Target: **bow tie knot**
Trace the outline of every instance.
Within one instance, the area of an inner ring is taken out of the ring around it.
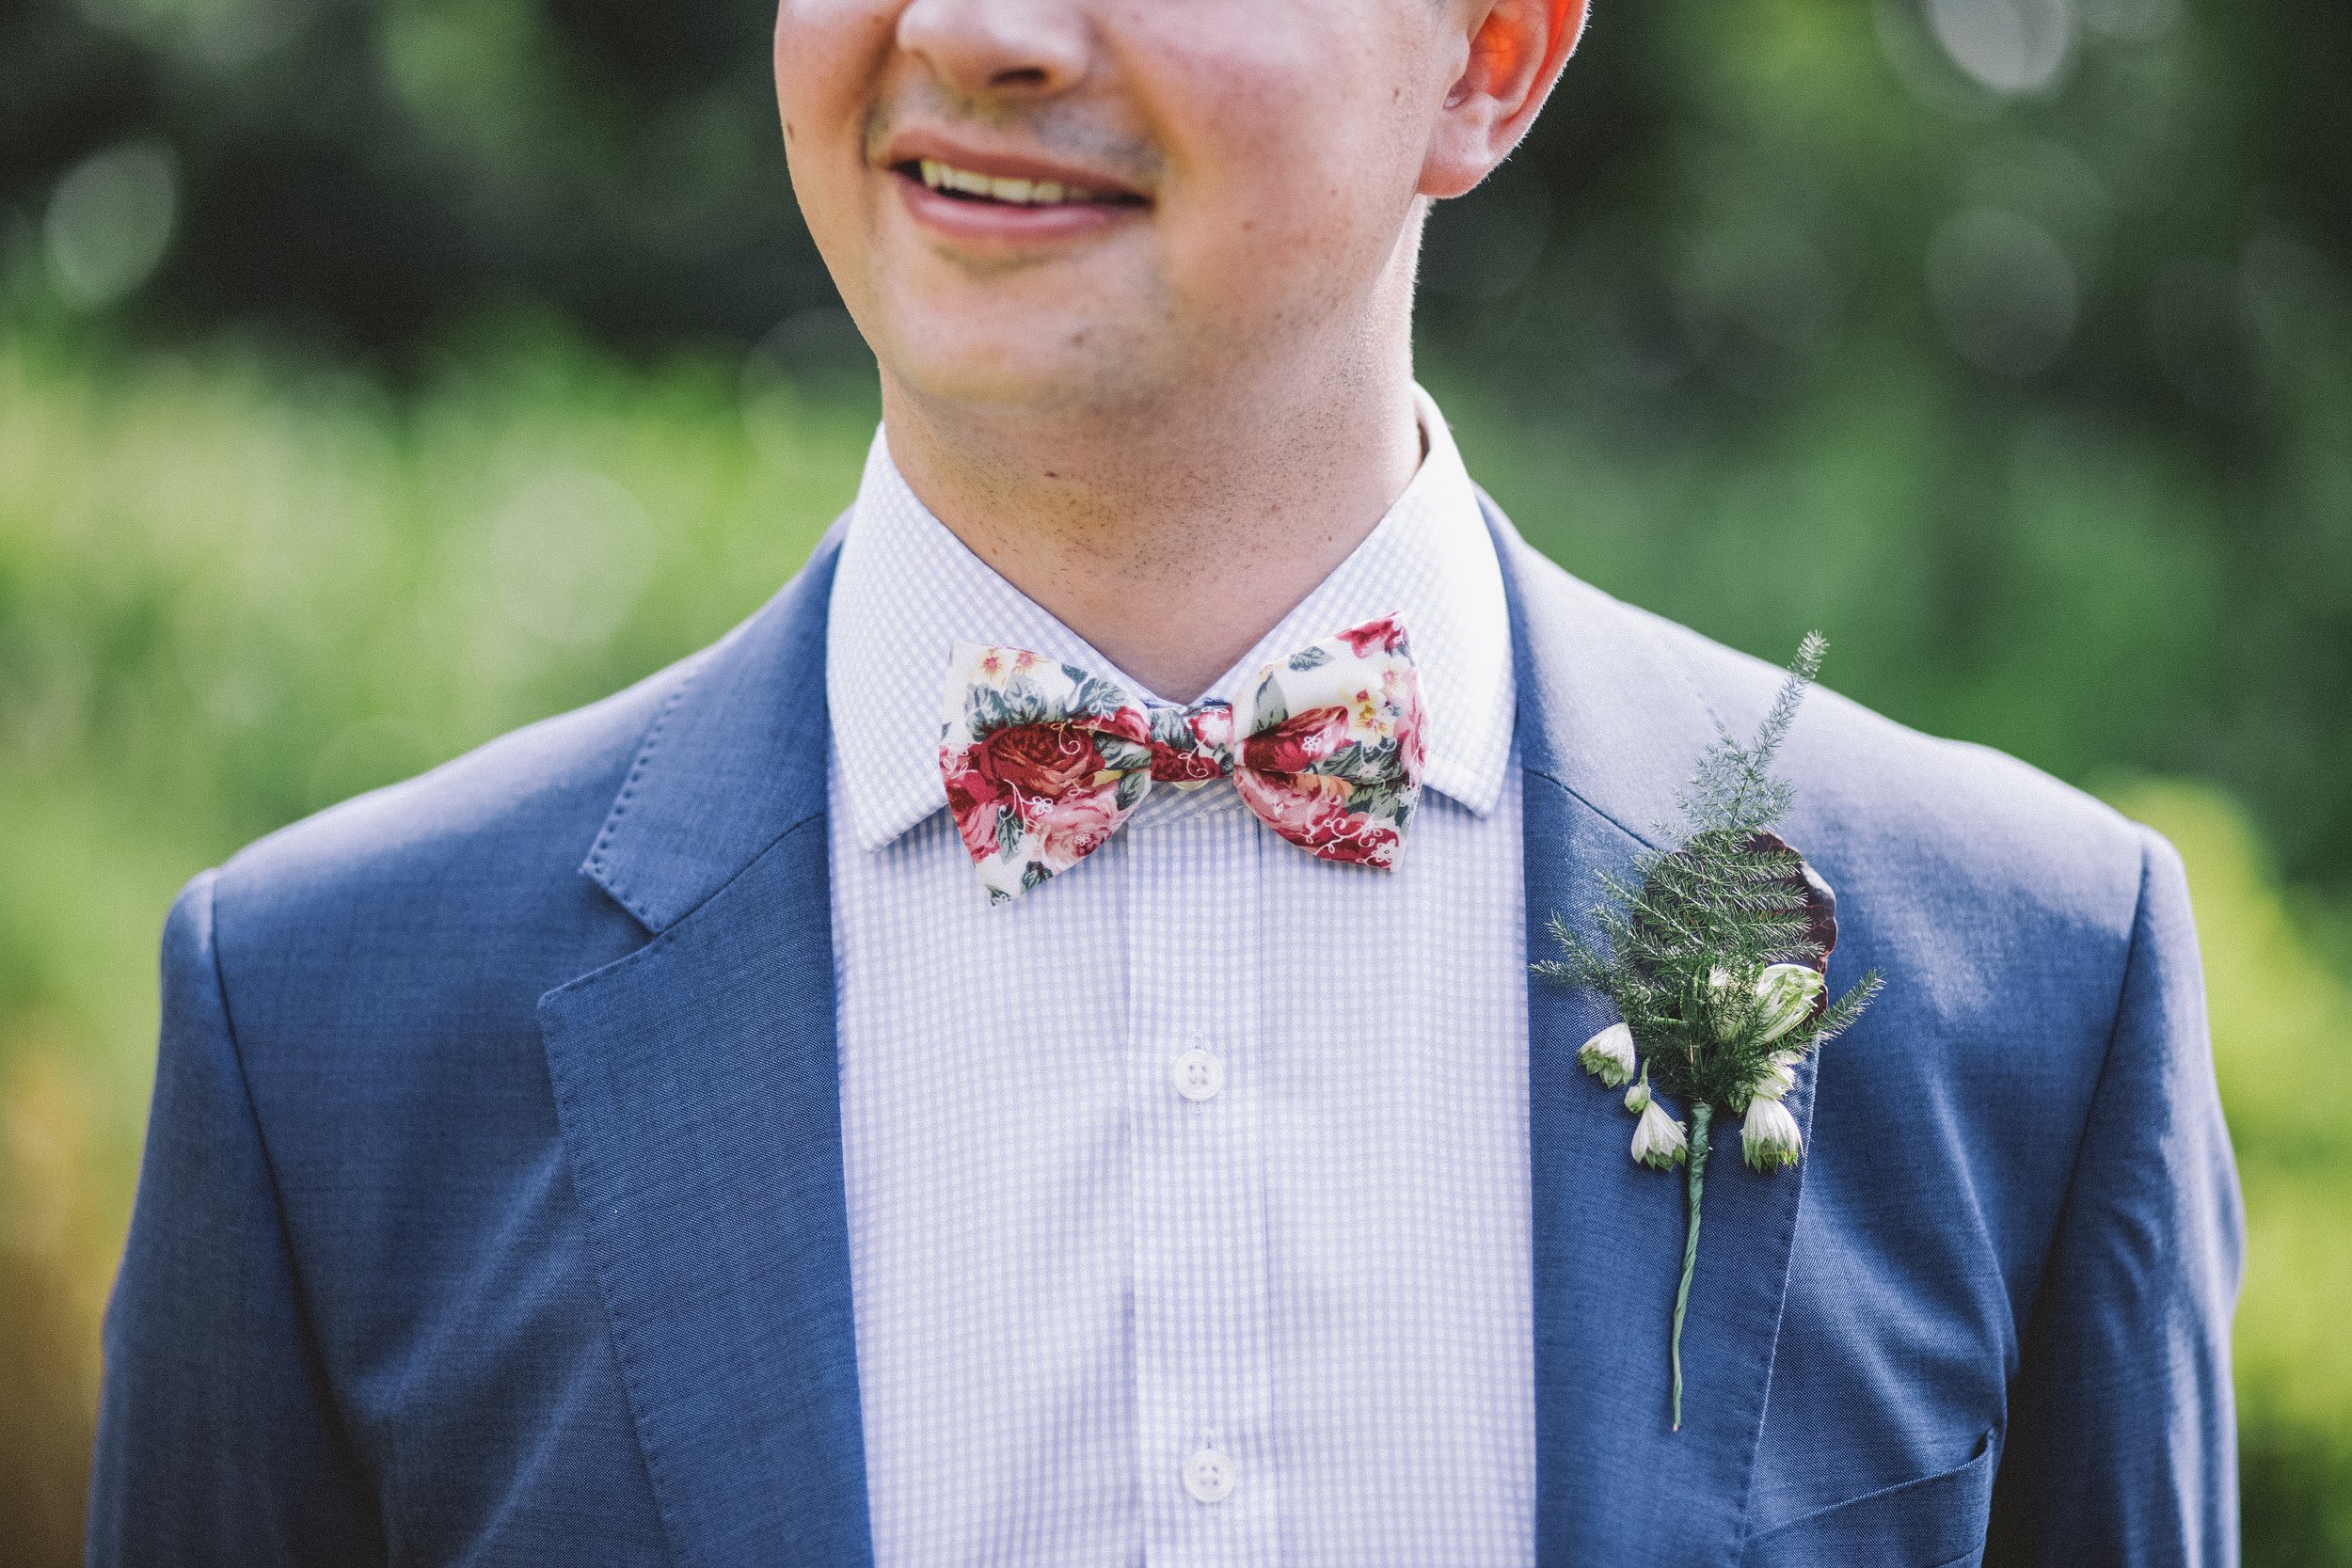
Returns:
[[[1184,706],[1141,701],[1120,684],[1022,649],[958,643],[948,676],[941,766],[949,807],[993,902],[1005,902],[1075,863],[1114,833],[1156,782],[1187,790],[1231,776],[1243,800],[1272,831],[1321,858],[1391,869],[1417,800],[1422,763],[1422,710],[1418,678],[1402,626],[1392,615],[1337,634],[1263,668],[1253,684],[1249,721],[1238,740],[1232,705],[1214,699]]]
[[[1180,707],[1154,704],[1148,711],[1152,778],[1156,782],[1170,784],[1182,789],[1192,789],[1231,773],[1234,766],[1232,749],[1232,722],[1231,704],[1213,700]]]

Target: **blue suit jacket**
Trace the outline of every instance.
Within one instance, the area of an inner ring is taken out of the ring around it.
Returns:
[[[630,689],[274,835],[185,890],[165,935],[163,1042],[136,1212],[110,1310],[88,1554],[93,1564],[645,1564],[755,1568],[870,1562],[838,1126],[827,860],[823,660],[832,540],[790,585],[724,641]],[[1530,984],[1539,1551],[1544,1565],[2231,1564],[2235,1559],[2234,1464],[2227,1346],[2242,1229],[2180,865],[2162,840],[2001,754],[1916,736],[1825,692],[1804,707],[1784,758],[1803,795],[1788,833],[1841,894],[1835,984],[1881,967],[1891,987],[1860,1026],[1804,1067],[1788,1101],[1810,1142],[1803,1165],[1770,1177],[1718,1160],[1684,1351],[1692,1393],[1682,1432],[1667,1430],[1665,1325],[1682,1237],[1681,1182],[1632,1164],[1624,1112],[1572,1059],[1607,1016],[1593,995]],[[1717,724],[1753,725],[1777,673],[1603,595],[1544,562],[1495,516],[1516,622],[1530,951],[1554,911],[1577,917],[1655,832]]]

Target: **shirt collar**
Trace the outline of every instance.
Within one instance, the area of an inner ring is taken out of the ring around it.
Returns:
[[[884,434],[877,431],[844,539],[829,608],[825,676],[839,780],[856,842],[872,850],[895,840],[945,805],[937,758],[946,673],[954,642],[961,641],[1021,647],[1121,681],[1141,694],[1144,688],[977,557],[914,496],[890,457]],[[1427,706],[1424,784],[1483,816],[1502,794],[1516,702],[1508,613],[1500,563],[1474,489],[1441,414],[1418,387],[1415,403],[1427,450],[1413,481],[1366,539],[1204,694],[1231,701],[1264,663],[1337,631],[1394,611],[1408,632]]]

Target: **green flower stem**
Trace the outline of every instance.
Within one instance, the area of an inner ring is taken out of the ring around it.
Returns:
[[[1688,1222],[1682,1269],[1673,1312],[1671,1343],[1673,1430],[1679,1431],[1683,1386],[1680,1342],[1697,1252],[1705,1170],[1709,1148],[1708,1132],[1714,1107],[1701,1101],[1692,1106],[1688,1155],[1687,1184]]]

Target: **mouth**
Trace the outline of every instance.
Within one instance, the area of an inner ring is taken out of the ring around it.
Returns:
[[[993,174],[930,158],[910,159],[894,166],[892,172],[952,201],[1028,209],[1139,207],[1147,204],[1145,198],[1132,191],[1099,190],[1060,180]]]
[[[1072,160],[1045,153],[979,149],[924,127],[908,126],[876,139],[873,166],[889,176],[906,214],[930,241],[970,260],[1039,260],[1063,252],[1064,246],[1103,237],[1145,219],[1155,204],[1150,193],[1117,173],[1106,157]]]

